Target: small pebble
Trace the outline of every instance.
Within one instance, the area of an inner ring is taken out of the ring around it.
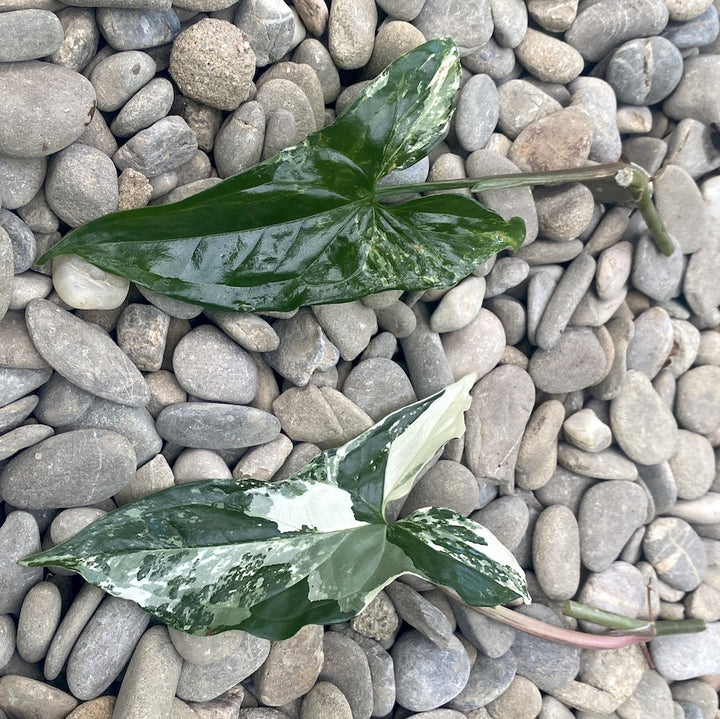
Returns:
[[[707,560],[704,546],[697,534],[689,524],[680,518],[670,517],[662,517],[654,520],[648,526],[643,542],[643,548],[646,558],[655,569],[659,578],[674,588],[686,591],[694,590],[702,581],[707,569]]]

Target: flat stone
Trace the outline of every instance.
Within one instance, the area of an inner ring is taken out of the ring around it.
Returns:
[[[717,8],[711,3],[704,12],[688,20],[674,21],[672,11],[670,21],[661,36],[668,40],[680,49],[685,49],[708,45],[717,39],[719,27]]]
[[[316,625],[309,625],[302,628],[291,638],[273,643],[268,656],[264,663],[255,673],[253,679],[255,689],[258,693],[258,699],[264,704],[270,706],[281,706],[308,693],[316,681],[323,663],[323,628]]]
[[[36,395],[29,395],[6,405],[0,409],[0,432],[4,433],[22,425],[25,420],[35,409],[39,400]]]
[[[302,716],[308,719],[353,719],[353,713],[347,699],[343,693],[335,684],[325,681],[320,681],[311,688],[302,701]]]
[[[705,436],[682,429],[677,432],[676,452],[667,460],[674,477],[677,490],[677,498],[684,500],[693,500],[700,499],[711,487],[716,475],[716,462],[710,441]]]
[[[514,642],[516,631],[509,626],[496,622],[489,618],[476,612],[459,602],[451,600],[451,605],[457,621],[458,629],[462,632],[462,636],[481,652],[478,656],[486,656],[492,659],[496,659],[506,654]]]
[[[52,371],[48,369],[40,369],[34,370],[5,368],[0,366],[0,407],[3,407],[25,396],[45,383],[50,378]]]
[[[608,51],[625,41],[638,37],[648,37],[657,34],[663,30],[669,17],[666,5],[660,0],[639,0],[631,7],[621,0],[603,0],[583,7],[565,36],[566,41],[578,50],[587,61],[594,62],[600,60]]]
[[[543,591],[550,599],[557,600],[571,599],[577,591],[580,581],[581,564],[580,557],[580,538],[578,524],[573,512],[567,507],[560,505],[547,507],[538,517],[533,534],[533,567],[537,579]]]
[[[591,120],[593,129],[589,159],[601,163],[606,163],[619,161],[622,149],[621,139],[617,123],[617,101],[612,87],[602,79],[594,77],[578,77],[568,86],[572,94],[571,106],[583,109],[587,112]]]
[[[78,701],[70,694],[36,679],[17,675],[7,675],[0,677],[0,707],[8,712],[8,716],[28,717],[33,716],[43,716],[49,719],[60,719],[67,716],[78,705]]]
[[[0,436],[0,460],[6,459],[29,447],[30,447],[54,434],[53,428],[47,426],[38,424],[33,424],[16,428]]]
[[[232,449],[262,444],[275,438],[280,430],[280,422],[277,418],[262,410],[246,406],[212,402],[188,402],[171,405],[163,409],[158,416],[156,422],[157,430],[163,438],[181,446],[212,449]]]
[[[23,511],[13,511],[8,514],[0,528],[0,591],[0,614],[17,613],[20,609],[24,598],[29,589],[43,579],[43,568],[31,568],[20,565],[17,561],[40,550],[40,536],[37,522],[31,514]]]
[[[116,137],[128,137],[148,127],[168,114],[171,109],[174,97],[174,89],[170,81],[164,78],[155,78],[142,88],[125,103],[111,123],[111,130]],[[112,10],[109,8],[101,8],[101,10]]]
[[[271,644],[268,640],[253,636],[243,631],[234,631],[232,635],[232,650],[224,657],[209,664],[197,665],[184,660],[181,670],[176,692],[178,697],[187,701],[203,702],[216,698],[227,690],[245,680],[264,663],[269,653]]]
[[[9,239],[12,246],[12,266],[15,274],[23,273],[31,267],[37,254],[37,239],[29,228],[16,214],[4,209],[0,209],[0,228]]]
[[[658,672],[668,681],[681,681],[697,677],[718,673],[720,666],[720,658],[715,650],[720,639],[720,621],[708,624],[706,631],[696,634],[686,634],[656,638],[650,645],[652,658]]]
[[[433,331],[440,333],[446,333],[461,329],[466,326],[476,318],[481,309],[484,296],[486,283],[484,278],[471,276],[463,280],[444,294],[430,318],[430,326]]]
[[[581,501],[578,518],[578,524],[580,540],[580,554],[584,566],[595,572],[600,572],[608,568],[617,558],[634,531],[643,524],[646,516],[648,500],[644,490],[637,484],[624,480],[617,480],[598,484],[588,489]]]
[[[159,46],[173,41],[180,32],[181,26],[179,18],[172,8],[163,11],[126,8],[98,7],[97,22],[100,30],[110,46],[119,51],[142,50]]]
[[[573,80],[583,71],[584,62],[580,52],[570,45],[548,34],[529,28],[523,39],[515,49],[516,55],[527,71],[540,80],[565,84]]]
[[[130,406],[142,406],[149,400],[149,392],[140,372],[104,331],[94,325],[84,322],[51,302],[41,299],[34,299],[28,305],[26,311],[26,322],[33,342],[40,353],[55,370],[86,391],[109,400]]]
[[[489,0],[473,0],[465,4],[462,13],[456,11],[456,7],[446,5],[441,2],[431,0],[425,2],[418,15],[414,18],[413,23],[423,34],[428,39],[449,36],[453,37],[458,45],[461,57],[475,51],[484,45],[490,39],[494,28],[491,7]]]
[[[471,77],[462,87],[458,101],[455,119],[455,130],[457,134],[458,141],[464,150],[471,152],[484,148],[497,124],[499,112],[499,102],[498,93],[494,82],[488,75],[476,74]]]
[[[583,475],[600,479],[616,479],[632,481],[637,478],[637,466],[620,452],[612,447],[596,452],[586,452],[569,444],[561,442],[558,447],[558,462],[567,469]]]
[[[401,635],[395,643],[391,651],[396,670],[397,702],[405,708],[415,712],[436,709],[454,698],[466,687],[470,674],[470,661],[462,644],[454,636],[447,649],[441,649],[423,635],[413,629]]]
[[[90,82],[80,74],[61,66],[35,60],[19,63],[3,63],[0,69],[0,129],[0,153],[14,157],[40,157],[52,154],[66,147],[79,138],[92,118],[95,106],[95,91]]]
[[[445,507],[453,510],[466,517],[479,506],[480,500],[477,481],[474,475],[468,468],[456,461],[444,459],[440,459],[422,475],[414,486],[403,505],[402,514],[406,515],[418,509],[431,506]]]
[[[68,685],[73,695],[82,700],[92,699],[102,694],[118,675],[128,660],[149,622],[150,616],[135,603],[127,600],[107,596],[90,619],[74,645],[68,659],[66,676]]]
[[[394,582],[387,586],[385,591],[390,598],[401,619],[428,638],[441,649],[448,649],[452,645],[454,637],[452,624],[442,612],[418,592],[401,582]]]
[[[621,703],[626,701],[636,690],[647,668],[643,655],[639,647],[634,644],[620,649],[608,650],[584,650],[581,655],[580,676],[581,681],[611,694]]]
[[[106,499],[114,494],[133,477],[136,462],[135,453],[129,440],[117,433],[104,430],[75,430],[47,438],[13,458],[0,474],[0,492],[5,500],[18,507],[36,509],[87,505]]]
[[[109,112],[118,110],[136,92],[151,80],[156,70],[156,64],[152,57],[146,53],[136,50],[111,54],[104,58],[94,67],[90,76],[90,81],[95,89],[98,109]]]
[[[718,383],[720,379],[720,368],[712,365],[704,365],[692,368],[678,378],[676,400],[676,415],[681,426],[687,430],[707,435],[715,431],[720,424],[719,395]]]
[[[359,301],[345,303],[317,305],[312,308],[313,313],[318,322],[332,343],[337,347],[342,359],[352,361],[364,350],[371,338],[376,333],[378,328],[375,313],[368,307]]]
[[[689,524],[680,518],[670,517],[662,517],[654,520],[648,526],[643,542],[643,548],[646,558],[653,566],[662,581],[677,589],[688,591],[695,589],[702,581],[707,568],[707,561],[705,549],[698,535]]]
[[[556,468],[557,450],[557,438],[565,417],[565,410],[562,404],[556,400],[549,400],[539,405],[534,409],[526,426],[520,445],[515,471],[515,483],[523,489],[532,490],[539,489],[548,482]]]
[[[664,364],[671,351],[673,342],[673,327],[667,311],[657,306],[644,311],[635,318],[634,323],[635,330],[627,349],[627,369],[643,371],[651,380],[655,377]]]
[[[23,9],[3,13],[0,17],[0,44],[2,48],[0,55],[0,62],[17,62],[38,59],[56,52],[62,43],[63,39],[63,30],[60,22],[56,15],[48,10],[40,9]]]
[[[453,699],[447,704],[450,708],[467,713],[485,706],[499,697],[510,685],[515,676],[516,670],[516,658],[511,650],[499,657],[492,658],[479,654],[472,666],[468,681],[464,689]]]
[[[38,662],[44,658],[57,627],[60,619],[62,602],[60,592],[55,584],[45,581],[31,587],[24,599],[18,620],[17,633],[17,651],[24,660],[30,663]]]
[[[466,436],[465,443],[466,459],[468,466],[475,475],[507,488],[512,487],[520,439],[530,416],[534,404],[535,390],[530,375],[520,368],[510,365],[502,365],[486,375],[471,390],[472,403],[466,417]]]
[[[670,118],[680,120],[689,117],[708,125],[718,121],[720,117],[720,102],[717,98],[702,92],[701,88],[711,86],[716,83],[720,74],[720,64],[716,55],[701,55],[696,57],[690,57],[685,60],[683,74],[679,84],[673,93],[663,104],[663,110]]]

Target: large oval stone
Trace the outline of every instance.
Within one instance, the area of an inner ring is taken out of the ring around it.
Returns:
[[[89,123],[95,110],[95,91],[89,80],[77,72],[55,64],[33,60],[25,62],[0,64],[0,153],[14,157],[38,157],[50,155],[66,147],[79,138]]]
[[[34,299],[28,305],[26,311],[26,322],[31,339],[41,356],[60,374],[73,383],[94,395],[128,406],[141,406],[147,404],[150,398],[148,387],[141,373],[128,357],[115,343],[107,333],[98,326],[84,321],[51,302],[43,299]]]
[[[65,507],[83,506],[108,499],[133,478],[136,467],[135,451],[129,440],[117,433],[105,430],[85,429],[66,432],[46,439],[32,446],[10,460],[0,475],[0,496],[15,507],[32,510]]]

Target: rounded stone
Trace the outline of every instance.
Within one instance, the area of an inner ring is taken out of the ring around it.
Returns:
[[[54,53],[59,49],[63,41],[63,28],[57,16],[49,10],[41,9],[18,9],[0,14],[0,62],[18,62],[41,58]]]
[[[541,89],[525,79],[513,79],[503,83],[498,89],[499,101],[499,111],[498,126],[505,136],[512,140],[526,127],[535,120],[562,109],[559,102]]]
[[[353,719],[353,714],[350,706],[344,694],[332,682],[321,681],[314,685],[302,700],[301,711],[300,715],[301,719]]]
[[[484,148],[487,143],[497,124],[499,112],[499,103],[498,92],[493,81],[488,75],[475,74],[462,87],[457,104],[457,110],[455,116],[455,131],[459,142],[463,149],[469,152]]]
[[[563,242],[574,239],[583,233],[591,221],[595,208],[594,198],[591,192],[585,185],[578,183],[573,183],[560,187],[539,187],[534,189],[534,195],[538,216],[540,234],[546,239]]]
[[[634,532],[646,519],[648,500],[646,492],[637,484],[626,480],[615,480],[597,484],[588,489],[581,500],[578,516],[581,558],[584,566],[594,572],[600,572],[608,568],[618,557],[623,548]]]
[[[524,37],[515,50],[518,60],[522,63],[526,70],[541,81],[566,84],[582,73],[584,66],[583,56],[574,47],[548,34],[529,28]]]
[[[677,433],[676,451],[669,458],[669,465],[674,477],[677,490],[677,497],[682,500],[692,500],[699,499],[711,488],[716,475],[715,458],[712,445],[706,437],[700,434],[681,429]]]
[[[494,26],[490,0],[466,0],[462,7],[462,12],[456,10],[457,6],[448,6],[441,0],[427,0],[420,11],[412,22],[423,34],[428,39],[450,36],[454,39],[458,46],[461,58],[476,51],[489,41],[492,35]]]
[[[372,336],[376,335],[378,328],[377,319],[374,311],[359,301],[335,304],[333,303],[313,306],[312,310],[318,322],[330,340],[338,349],[343,360],[352,361],[366,348]]]
[[[130,97],[153,78],[157,68],[155,61],[150,55],[144,52],[134,50],[111,54],[99,62],[94,68],[90,76],[90,81],[95,89],[97,97],[97,106],[99,110],[110,112],[120,109]]]
[[[25,450],[10,461],[0,474],[0,495],[7,501],[18,507],[36,509],[81,506],[108,499],[132,479],[136,466],[135,452],[130,441],[118,433],[105,430],[83,429],[62,433],[46,439]]]
[[[679,423],[683,428],[701,434],[708,435],[714,432],[720,425],[720,367],[708,364],[692,368],[678,378],[675,405],[675,411]]]
[[[170,81],[164,78],[155,78],[142,88],[125,103],[109,126],[115,137],[128,137],[139,131],[148,127],[166,115],[171,109],[174,97],[174,90]]]
[[[402,55],[425,42],[425,38],[419,30],[409,23],[401,20],[391,20],[381,25],[375,38],[372,55],[367,65],[367,73],[373,77],[377,75],[393,61]]]
[[[60,374],[90,393],[117,403],[132,406],[144,406],[149,399],[149,393],[142,375],[106,332],[96,325],[86,322],[47,300],[35,299],[28,304],[26,311],[26,320],[29,332],[35,346],[47,362]]]
[[[62,25],[64,36],[61,46],[50,57],[51,62],[80,73],[96,54],[100,35],[98,27],[95,21],[94,8],[72,7],[66,7],[59,11],[57,15]]]
[[[330,9],[328,24],[328,45],[330,54],[336,66],[340,69],[347,70],[360,68],[367,64],[371,57],[373,51],[377,21],[377,10],[374,0],[334,0]]]
[[[192,330],[182,338],[177,345],[173,354],[173,368],[176,378],[182,387],[191,395],[204,400],[241,404],[248,404],[256,395],[258,388],[258,378],[256,366],[249,354],[219,329],[210,325],[202,325]]]
[[[24,717],[43,716],[54,719],[68,716],[78,705],[77,699],[70,694],[51,685],[30,677],[18,675],[7,675],[0,677],[0,707],[7,711],[7,716],[14,717]]]
[[[118,193],[117,172],[111,159],[104,153],[93,147],[77,142],[54,155],[49,164],[45,187],[45,191],[48,204],[58,217],[71,227],[76,227],[96,218],[114,211],[118,209]]]
[[[471,471],[457,461],[441,459],[422,475],[413,488],[404,503],[402,510],[403,516],[423,507],[447,507],[466,517],[479,506],[480,501],[477,481]]]
[[[459,283],[444,294],[430,318],[430,328],[434,331],[440,333],[450,332],[461,329],[471,322],[477,316],[481,309],[486,286],[485,278],[470,276]],[[446,155],[443,157],[458,157],[456,156]],[[438,165],[435,162],[434,168]]]
[[[648,526],[643,542],[643,550],[646,557],[657,573],[659,579],[678,590],[691,591],[698,587],[703,580],[707,569],[707,558],[705,548],[699,536],[687,522],[679,518],[671,517],[662,517],[654,520]]]
[[[41,157],[55,153],[74,142],[83,134],[95,111],[95,91],[92,85],[86,78],[74,71],[54,64],[34,60],[20,63],[0,63],[0,153],[14,157]]]
[[[15,510],[9,513],[0,527],[0,615],[16,613],[20,610],[24,598],[30,588],[43,579],[43,569],[26,567],[19,564],[18,560],[36,552],[40,551],[40,536],[37,521],[30,513]]]
[[[97,13],[97,22],[102,34],[110,46],[119,51],[136,50],[154,48],[172,42],[179,33],[181,28],[181,23],[174,9],[170,8],[166,10],[153,10],[122,7],[99,7]]]
[[[182,32],[174,41],[169,62],[169,72],[183,94],[194,100],[221,110],[234,110],[248,97],[255,68],[255,53],[239,28],[227,21],[213,18],[204,18]]]
[[[455,381],[473,371],[480,378],[488,374],[500,361],[506,346],[506,339],[504,327],[496,315],[487,309],[481,307],[474,319],[460,329],[444,333],[441,338],[442,344]]]
[[[581,563],[580,558],[580,538],[578,524],[574,514],[568,507],[561,505],[554,505],[543,510],[537,520],[533,534],[533,567],[537,579],[544,593],[552,600],[567,600],[575,596],[580,582]]]
[[[627,347],[627,370],[641,370],[652,380],[664,365],[671,351],[673,344],[673,328],[671,320],[666,310],[658,306],[654,306],[637,315],[634,320],[634,333]]]
[[[273,114],[283,112],[276,117],[280,121],[287,111],[294,121],[295,133],[289,136],[283,129],[292,125],[278,122],[276,127],[277,133],[275,137],[277,151],[302,140],[316,130],[315,117],[311,103],[307,96],[299,86],[290,80],[282,78],[273,78],[265,82],[259,88],[255,99],[263,109],[268,120],[268,125]],[[266,131],[266,138],[268,137],[269,125]],[[278,142],[284,137],[287,141]],[[268,139],[264,143],[268,144]]]
[[[570,415],[563,423],[563,430],[566,440],[577,448],[587,452],[597,452],[606,449],[611,445],[613,437],[610,427],[599,419],[596,413],[591,408],[585,408]]]
[[[707,125],[720,121],[720,99],[713,93],[705,93],[703,88],[716,86],[720,80],[720,56],[711,54],[685,58],[683,74],[679,84],[673,93],[663,104],[663,110],[671,119],[681,120],[685,118],[692,118]]]
[[[18,618],[17,635],[17,652],[26,662],[33,663],[42,660],[45,656],[60,620],[62,602],[60,592],[55,584],[45,581],[32,586],[25,598]]]
[[[529,509],[520,496],[507,495],[497,498],[478,511],[471,515],[471,519],[490,530],[503,545],[512,551],[516,549],[522,540],[527,530],[530,520]]]
[[[388,414],[416,401],[417,399],[410,380],[400,365],[392,360],[383,358],[371,358],[360,362],[351,369],[343,384],[343,393],[371,417],[374,421],[378,421]]]
[[[671,411],[655,390],[646,374],[637,370],[629,370],[618,394],[610,403],[610,422],[615,439],[627,456],[642,465],[654,465],[668,459],[674,454],[677,443],[677,424]]]
[[[417,712],[433,710],[445,704],[457,696],[464,688],[470,676],[470,662],[466,651],[458,639],[453,636],[446,649],[442,649],[414,629],[401,635],[392,647],[391,654],[395,665],[397,701],[404,708]]]

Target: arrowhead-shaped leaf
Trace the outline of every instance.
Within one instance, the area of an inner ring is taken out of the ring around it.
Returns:
[[[344,446],[323,453],[292,478],[276,483],[213,480],[181,485],[149,496],[106,515],[63,544],[23,560],[27,566],[59,566],[79,572],[86,580],[117,596],[133,600],[173,627],[199,635],[238,628],[274,640],[291,636],[305,624],[342,622],[360,612],[382,587],[406,572],[453,588],[464,600],[477,605],[492,605],[527,596],[523,574],[512,555],[483,527],[450,511],[433,508],[421,510],[391,525],[384,517],[386,502],[406,496],[421,469],[445,442],[465,431],[462,419],[474,378],[470,376],[433,396],[395,412]],[[413,461],[407,440],[416,444],[417,458]]]
[[[399,58],[380,74],[332,125],[270,159],[203,192],[174,204],[108,214],[72,231],[41,258],[41,263],[61,254],[75,254],[105,270],[176,298],[220,309],[241,311],[288,310],[302,305],[346,301],[391,288],[411,290],[450,285],[470,273],[475,266],[505,247],[519,247],[524,235],[523,223],[516,218],[507,222],[472,199],[458,195],[426,196],[395,205],[381,204],[375,194],[377,182],[391,171],[408,167],[426,155],[447,132],[460,79],[460,67],[456,45],[448,39],[430,41]]]

